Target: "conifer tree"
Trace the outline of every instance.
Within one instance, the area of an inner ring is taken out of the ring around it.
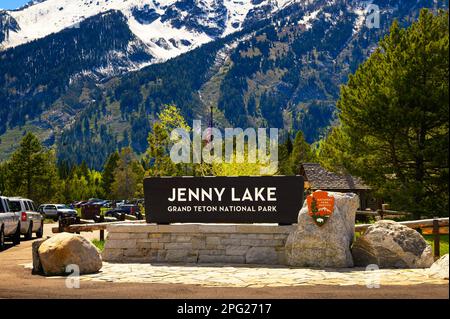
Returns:
[[[114,181],[111,186],[112,190],[112,193],[116,199],[123,199],[127,200],[143,196],[143,183],[144,171],[141,164],[135,157],[130,147],[126,148],[123,148],[120,154],[116,169],[114,171]]]
[[[118,165],[118,162],[120,158],[119,154],[116,150],[108,157],[107,161],[104,166],[104,168],[102,174],[102,187],[105,197],[111,199],[112,191],[111,187],[114,182],[114,172]]]
[[[5,193],[10,196],[20,196],[28,198],[40,203],[51,200],[56,195],[58,188],[59,180],[55,163],[55,155],[53,151],[46,151],[36,136],[31,133],[27,133],[23,138],[17,150],[12,155],[9,161],[6,165],[5,180]]]
[[[316,160],[315,155],[310,145],[305,141],[303,133],[300,131],[298,131],[294,140],[292,148],[292,151],[290,155],[290,170],[292,175],[298,175],[300,172],[300,168],[301,164],[308,162],[313,162]]]
[[[422,10],[419,20],[406,29],[402,29],[397,22],[393,23],[389,34],[381,41],[378,49],[358,69],[349,79],[348,84],[342,87],[338,104],[340,125],[334,128],[320,148],[320,157],[324,165],[338,171],[346,171],[361,177],[374,188],[383,199],[391,204],[394,209],[410,211],[414,213],[416,218],[423,214],[448,216],[448,193],[449,109],[449,47],[448,10],[435,15],[427,10]]]

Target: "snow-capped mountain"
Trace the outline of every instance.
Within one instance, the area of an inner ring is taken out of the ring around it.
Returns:
[[[155,58],[152,62],[161,62],[218,38],[242,29],[248,18],[254,18],[257,12],[259,18],[266,17],[294,2],[308,2],[308,0],[39,0],[31,2],[27,5],[17,10],[0,12],[0,47],[4,49],[17,46],[38,39],[42,38],[67,28],[77,28],[80,22],[92,16],[111,10],[119,10],[126,18],[129,27],[136,37],[148,46],[148,53]]]
[[[206,119],[212,106],[215,111],[215,126],[220,127],[276,127],[286,131],[301,130],[309,143],[319,140],[334,120],[335,104],[339,96],[339,88],[377,46],[378,41],[385,36],[394,19],[404,28],[416,20],[422,8],[448,10],[448,2],[424,0],[161,0],[35,0],[23,8],[12,11],[0,11],[0,154],[0,160],[5,159],[13,152],[25,130],[36,131],[47,146],[57,145],[59,159],[76,163],[87,162],[90,167],[101,168],[107,155],[119,147],[131,146],[138,155],[147,149],[147,138],[154,118],[165,104],[175,104],[189,123],[194,119]],[[366,10],[368,4],[378,5],[381,15],[379,28],[367,27]]]

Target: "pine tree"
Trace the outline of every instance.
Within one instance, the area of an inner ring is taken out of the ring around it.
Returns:
[[[123,131],[123,139],[121,143],[122,147],[129,147],[130,145],[130,139],[128,130],[124,130],[126,131]]]
[[[102,187],[104,195],[106,198],[111,199],[112,189],[112,185],[114,182],[114,172],[118,165],[118,162],[120,158],[118,152],[116,151],[111,154],[108,158],[106,163],[105,164],[102,174]]]
[[[291,175],[292,173],[290,167],[290,157],[293,148],[292,141],[289,134],[288,135],[284,143],[279,144],[278,153],[278,157],[279,161],[278,166],[278,174],[281,175]]]
[[[397,22],[393,23],[389,35],[381,41],[378,49],[358,69],[349,79],[348,84],[342,87],[338,104],[340,125],[334,128],[326,140],[321,144],[320,157],[324,165],[337,170],[344,170],[362,177],[368,183],[395,209],[414,212],[417,219],[422,214],[448,216],[448,193],[449,107],[449,46],[448,11],[435,14],[423,9],[419,19],[407,29],[400,28]]]
[[[292,150],[289,161],[290,161],[290,169],[292,175],[298,175],[300,172],[300,168],[301,164],[308,162],[313,162],[316,160],[315,155],[310,145],[305,141],[303,133],[300,131],[298,131],[295,138],[293,143]]]
[[[89,178],[89,168],[85,160],[83,160],[81,164],[78,168],[79,172],[87,179]]]
[[[279,175],[298,175],[299,173],[301,164],[303,163],[316,161],[315,153],[313,151],[311,146],[305,141],[303,133],[300,131],[298,131],[295,138],[293,143],[289,136],[284,143],[280,145],[279,150]]]
[[[5,192],[10,196],[21,196],[33,199],[36,203],[40,203],[51,200],[57,193],[59,184],[59,180],[55,163],[55,155],[53,151],[46,151],[41,144],[37,137],[31,133],[27,133],[22,140],[18,149],[12,155],[9,161],[6,165],[6,171]]]
[[[6,175],[7,169],[6,171],[7,165],[4,163],[0,163],[0,195],[3,195],[5,191],[6,187]]]
[[[292,141],[290,135],[288,135],[286,140],[284,144],[286,148],[287,154],[290,155],[292,153],[293,147]]]
[[[114,171],[114,181],[112,184],[112,193],[116,199],[132,199],[136,197],[143,197],[143,183],[144,171],[141,164],[135,157],[131,149],[132,148],[125,148],[121,151],[117,166],[117,167]]]

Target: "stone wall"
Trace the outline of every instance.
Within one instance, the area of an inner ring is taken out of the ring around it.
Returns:
[[[102,256],[104,261],[115,262],[146,262],[217,263],[256,264],[278,264],[282,265],[286,264],[285,247],[286,240],[290,232],[294,230],[296,226],[281,226],[270,224],[231,225],[203,224],[179,224],[165,225],[143,224],[118,224],[109,226],[106,244]]]

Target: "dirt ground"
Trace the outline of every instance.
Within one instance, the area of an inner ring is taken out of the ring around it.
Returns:
[[[66,289],[65,278],[51,279],[37,275],[32,275],[30,270],[20,265],[32,262],[31,249],[32,241],[24,241],[18,246],[13,247],[9,245],[6,250],[0,253],[0,298],[138,298],[170,298],[185,299],[226,298],[231,299],[264,298],[280,298],[284,299],[299,298],[320,298],[331,299],[335,298],[366,299],[382,298],[393,299],[432,298],[449,299],[449,285],[424,285],[402,286],[388,286],[375,289],[369,289],[364,286],[323,286],[319,285],[311,286],[251,288],[217,288],[201,287],[193,285],[169,284],[153,284],[86,282],[81,282],[80,289]],[[90,238],[98,238],[98,233],[82,234]],[[51,235],[51,225],[46,225],[45,235]]]

